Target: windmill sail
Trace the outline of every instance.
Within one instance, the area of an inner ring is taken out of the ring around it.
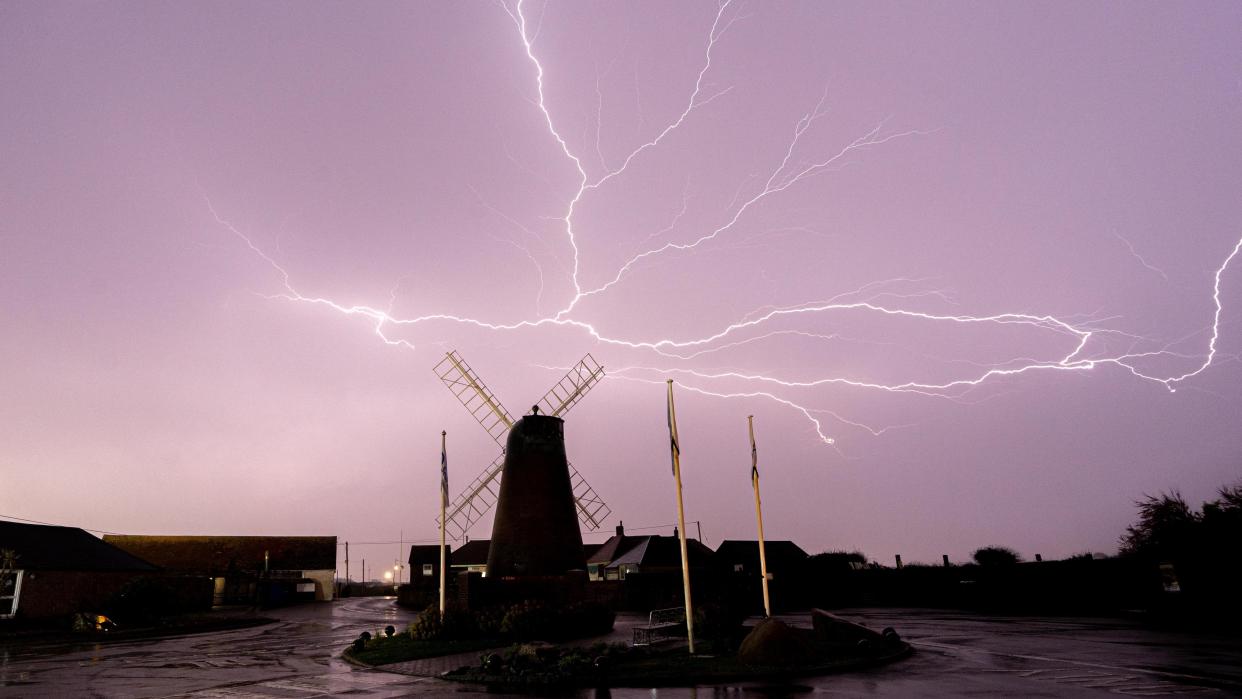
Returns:
[[[578,512],[579,519],[592,531],[598,530],[611,511],[606,504],[580,474],[570,462],[569,469],[573,493]]]
[[[538,403],[544,414],[559,417],[579,402],[585,395],[604,375],[603,368],[589,353],[569,370],[570,371],[548,391]]]
[[[503,448],[505,436],[514,422],[510,414],[456,351],[450,351],[434,368],[435,373],[445,385],[497,443]]]
[[[498,498],[501,474],[504,458],[502,453],[458,496],[448,508],[445,523],[445,527],[450,537],[456,540],[462,540],[472,525],[495,505]]]

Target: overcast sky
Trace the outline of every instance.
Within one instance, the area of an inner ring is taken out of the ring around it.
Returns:
[[[213,3],[0,3],[0,515],[123,533],[332,535],[357,543],[435,538],[440,430],[447,430],[454,496],[499,450],[430,371],[447,349],[457,349],[514,415],[523,414],[568,367],[589,351],[610,374],[565,419],[568,455],[614,511],[606,525],[670,533],[675,511],[665,420],[665,379],[676,379],[687,514],[714,548],[724,538],[755,538],[745,417],[755,415],[768,538],[795,540],[810,552],[856,548],[883,562],[962,560],[982,544],[1009,545],[1027,557],[1113,550],[1141,495],[1177,487],[1195,504],[1242,476],[1242,259],[1231,258],[1242,238],[1242,5],[1235,3],[705,3]],[[358,546],[352,558],[390,565],[398,545]]]

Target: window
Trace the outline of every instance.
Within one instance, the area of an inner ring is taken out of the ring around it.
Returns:
[[[743,572],[744,568],[744,564],[736,564],[736,562],[733,566],[733,570],[736,574],[737,573]]]
[[[8,618],[16,613],[20,596],[22,578],[24,570],[10,570],[0,575],[0,618]]]
[[[422,576],[432,576],[434,573],[434,564],[422,564]]]

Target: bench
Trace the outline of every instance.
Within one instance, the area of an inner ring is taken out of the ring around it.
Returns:
[[[650,645],[656,642],[670,638],[674,635],[674,630],[680,628],[685,622],[685,610],[682,606],[675,608],[655,610],[650,612],[647,625],[634,627],[633,646],[640,646]]]

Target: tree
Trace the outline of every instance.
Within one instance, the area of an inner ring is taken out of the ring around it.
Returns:
[[[1236,542],[1242,539],[1242,482],[1229,486],[1222,486],[1218,492],[1219,496],[1216,500],[1205,502],[1202,509],[1201,522],[1204,544],[1210,551],[1221,552],[1228,551],[1236,546]]]
[[[973,560],[980,566],[993,566],[1012,565],[1022,561],[1018,553],[1006,547],[996,546],[986,546],[975,551],[972,555]]]
[[[1227,519],[1242,517],[1242,481],[1229,486],[1222,486],[1218,492],[1219,496],[1217,500],[1205,502],[1203,506],[1203,519],[1218,517]]]
[[[1139,511],[1139,520],[1133,525],[1129,526],[1120,541],[1122,554],[1162,558],[1170,558],[1184,554],[1193,543],[1197,526],[1201,520],[1201,516],[1192,510],[1178,491],[1174,490],[1160,495],[1148,495],[1135,503]]]

